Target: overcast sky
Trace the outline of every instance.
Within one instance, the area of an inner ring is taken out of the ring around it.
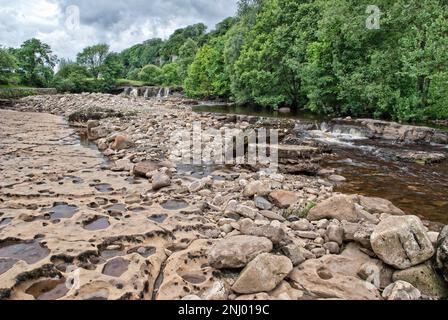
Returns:
[[[203,22],[211,28],[218,22],[227,17],[235,14],[237,0],[14,0],[0,0],[0,45],[18,47],[23,41],[35,37],[49,44],[58,57],[74,58],[78,52],[87,46],[102,42],[108,43],[115,52],[154,37],[167,38],[175,29],[199,22]],[[76,17],[79,11],[79,25]]]

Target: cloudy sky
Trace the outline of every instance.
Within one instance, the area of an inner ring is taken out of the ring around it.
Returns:
[[[175,29],[199,22],[203,22],[211,28],[218,22],[235,13],[237,0],[14,0],[0,0],[0,45],[10,47],[18,47],[23,41],[35,37],[49,44],[58,57],[74,58],[79,51],[86,46],[102,42],[109,43],[113,51],[119,51],[132,45],[154,37],[167,38]]]

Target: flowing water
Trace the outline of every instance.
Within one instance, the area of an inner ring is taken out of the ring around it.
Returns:
[[[290,118],[301,121],[300,123],[316,125],[317,130],[300,132],[306,139],[310,139],[326,145],[330,145],[334,153],[332,157],[326,159],[322,164],[323,169],[334,169],[336,173],[345,177],[347,181],[337,185],[335,191],[346,193],[355,193],[363,195],[388,199],[409,214],[414,214],[435,222],[448,223],[448,160],[430,165],[425,165],[414,162],[402,161],[397,158],[398,154],[404,151],[416,151],[448,153],[448,146],[438,145],[429,145],[423,146],[399,144],[390,141],[369,139],[363,135],[362,130],[348,126],[326,126],[327,120],[314,115],[297,113],[283,114],[259,107],[240,107],[236,106],[202,105],[192,108],[197,112],[206,112],[228,114],[237,114],[264,117]]]

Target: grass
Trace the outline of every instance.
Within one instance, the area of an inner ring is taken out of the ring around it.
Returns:
[[[7,89],[33,89],[33,87],[30,87],[25,85],[9,84],[0,84],[0,88]]]
[[[118,86],[127,86],[125,85],[132,86],[144,86],[146,82],[134,80],[122,79],[117,79],[116,84]]]

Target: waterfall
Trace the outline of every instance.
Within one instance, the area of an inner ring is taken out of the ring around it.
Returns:
[[[145,91],[144,95],[144,99],[147,100],[149,99],[149,89],[148,87]]]
[[[170,88],[168,87],[167,86],[164,90],[164,97],[167,98],[169,97],[170,93]]]
[[[163,88],[160,88],[156,97],[157,97],[157,100],[160,101],[162,100],[162,92]]]

